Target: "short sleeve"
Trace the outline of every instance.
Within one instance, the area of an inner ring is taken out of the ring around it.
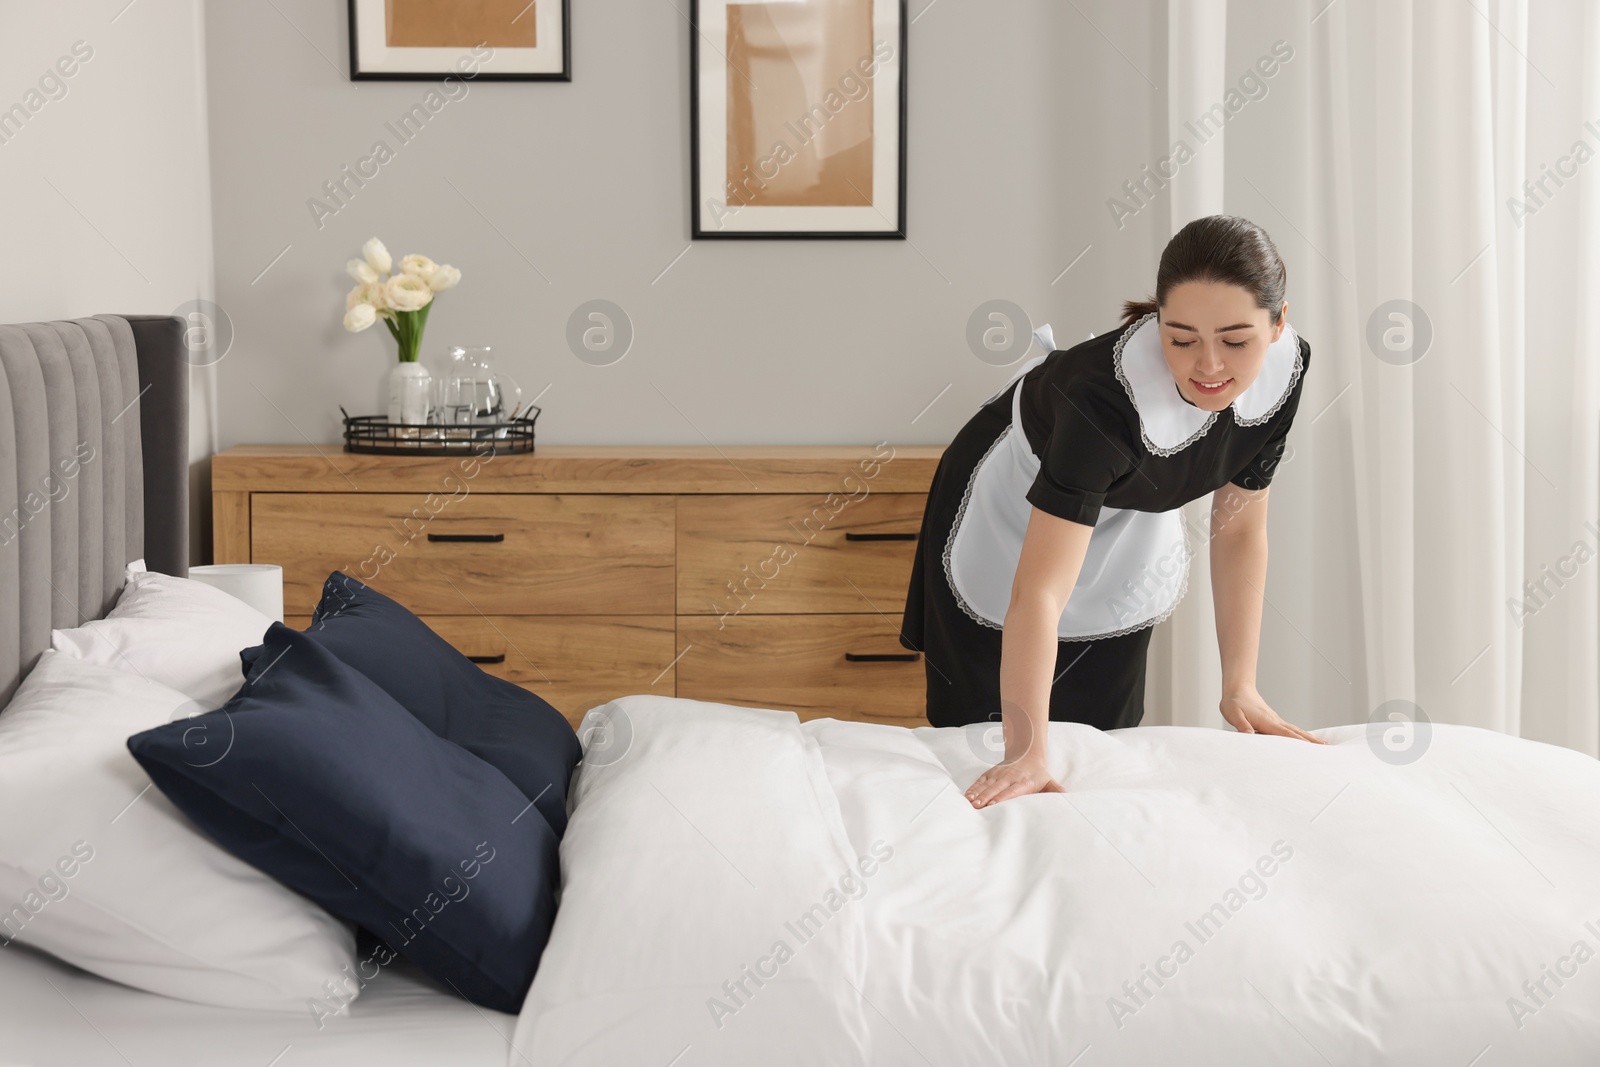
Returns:
[[[1090,390],[1076,390],[1070,395],[1057,390],[1052,398],[1055,420],[1040,462],[1040,469],[1026,496],[1030,504],[1047,514],[1085,525],[1095,526],[1110,487],[1136,467],[1136,448],[1126,438],[1128,431],[1124,415],[1105,399]]]
[[[1281,461],[1287,445],[1287,438],[1297,410],[1305,378],[1303,371],[1292,387],[1291,395],[1285,402],[1283,408],[1277,413],[1273,433],[1251,461],[1231,478],[1230,483],[1250,491],[1259,491],[1268,488]]]

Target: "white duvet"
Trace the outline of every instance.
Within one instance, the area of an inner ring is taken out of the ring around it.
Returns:
[[[1019,798],[978,812],[961,795],[987,764],[980,728],[911,730],[639,695],[605,705],[610,744],[592,750],[572,790],[572,821],[562,845],[563,893],[556,927],[517,1027],[511,1064],[778,1065],[1236,1065],[1240,1064],[1581,1065],[1600,1063],[1600,762],[1575,752],[1471,728],[1436,725],[1422,758],[1399,766],[1377,756],[1362,725],[1322,731],[1330,746],[1206,729],[1144,728],[1106,733],[1070,724],[1051,725],[1052,768],[1068,793]]]

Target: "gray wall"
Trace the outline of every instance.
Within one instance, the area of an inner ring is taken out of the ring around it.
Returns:
[[[165,314],[209,291],[210,247],[200,0],[171,0],[127,6],[127,0],[63,4],[0,0],[0,137],[0,198],[4,204],[4,266],[0,273],[0,322],[30,321],[120,312]]]
[[[690,242],[688,200],[688,0],[576,0],[573,83],[474,83],[320,230],[306,204],[327,180],[369,152],[388,122],[423,97],[428,83],[350,83],[343,0],[210,1],[206,10],[218,300],[234,323],[234,348],[219,366],[220,444],[336,440],[340,403],[353,412],[378,410],[379,382],[393,358],[393,343],[381,327],[353,337],[342,330],[345,261],[376,234],[397,254],[418,251],[463,269],[462,286],[438,299],[427,334],[425,358],[455,343],[493,344],[528,396],[543,390],[542,442],[623,444],[943,442],[1012,371],[983,364],[966,347],[966,319],[983,300],[1009,298],[1053,325],[1062,344],[1114,327],[1119,301],[1152,288],[1155,259],[1169,232],[1165,207],[1155,204],[1118,229],[1104,202],[1165,148],[1164,29],[1164,6],[1108,1],[981,5],[959,0],[911,0],[908,241]],[[610,367],[585,365],[566,348],[565,323],[577,305],[600,297],[624,307],[637,332],[630,354]]]

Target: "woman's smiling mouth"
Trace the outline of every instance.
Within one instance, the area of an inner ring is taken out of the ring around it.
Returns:
[[[1224,379],[1219,381],[1205,382],[1191,378],[1190,382],[1201,395],[1215,395],[1225,390],[1233,382],[1232,378]]]

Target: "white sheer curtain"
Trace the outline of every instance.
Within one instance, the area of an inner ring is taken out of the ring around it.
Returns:
[[[1308,0],[1300,4],[1231,0],[1169,0],[1167,102],[1173,141],[1279,39],[1295,52],[1270,83],[1271,106],[1251,102],[1170,185],[1172,227],[1219,210],[1252,218],[1271,233],[1290,266],[1290,320],[1314,346],[1310,378],[1271,501],[1271,556],[1258,680],[1264,696],[1285,718],[1314,727],[1362,721],[1387,700],[1411,700],[1433,721],[1467,723],[1600,753],[1600,325],[1600,4],[1569,0]],[[1217,726],[1218,662],[1205,551],[1194,558],[1189,597],[1153,640],[1147,722]],[[1191,505],[1193,530],[1204,531],[1206,503]]]

